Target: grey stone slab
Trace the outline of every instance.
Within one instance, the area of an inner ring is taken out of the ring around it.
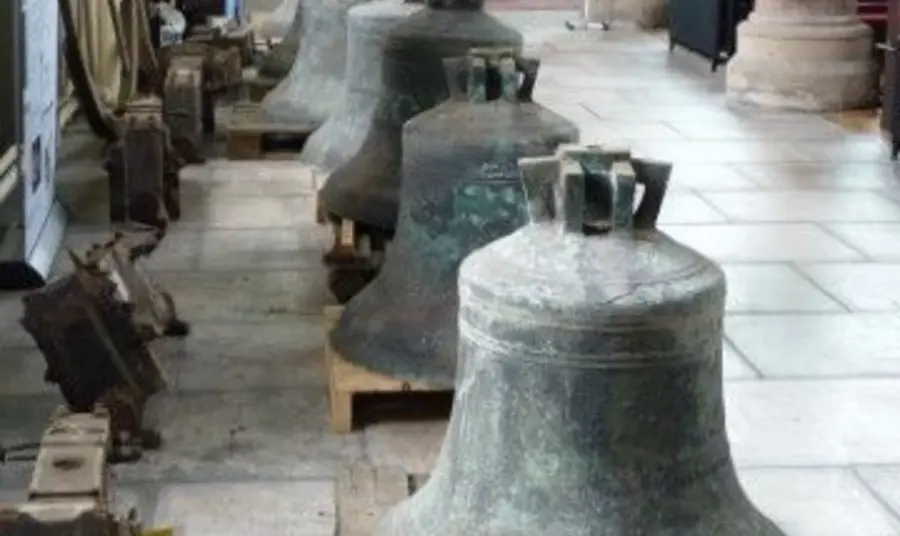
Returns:
[[[198,254],[199,235],[196,231],[176,229],[171,229],[166,235],[154,252],[150,256],[142,258],[139,262],[145,269],[157,271],[162,270],[189,270],[195,268]],[[71,273],[73,267],[70,259],[65,249],[70,248],[77,254],[83,256],[84,252],[96,244],[101,244],[111,239],[113,235],[113,230],[92,230],[75,228],[68,231],[63,242],[63,246],[58,253],[54,263],[53,276],[57,277]]]
[[[674,130],[689,139],[706,140],[768,140],[839,139],[844,136],[844,132],[836,125],[816,116],[810,116],[802,121],[787,121],[776,119],[735,118],[723,121],[704,121],[696,119],[682,120],[676,120],[667,122]]]
[[[673,167],[670,179],[670,187],[673,192],[683,190],[712,191],[748,190],[756,189],[758,186],[739,172],[740,165],[735,166],[718,164],[679,164]]]
[[[0,396],[0,444],[8,448],[21,444],[39,442],[52,414],[64,401],[60,395],[53,393],[48,395],[34,396]],[[11,461],[5,464],[0,464],[0,489],[24,489],[30,481],[33,465],[32,461],[18,462]]]
[[[900,439],[900,413],[896,410],[900,402],[900,379],[835,379],[830,381],[773,381],[725,382],[727,424],[732,453],[738,465],[744,467],[806,467],[845,466],[857,464],[887,464],[900,465],[900,450],[896,447]]]
[[[361,438],[356,434],[337,436],[330,432],[328,399],[325,387],[309,387],[291,390],[264,389],[252,391],[155,397],[148,411],[148,422],[152,423],[162,432],[164,444],[159,451],[147,454],[139,463],[116,468],[121,481],[160,482],[164,481],[201,482],[237,480],[325,478],[332,477],[336,466],[341,463],[360,459],[362,452]]]
[[[424,421],[414,422],[376,423],[365,428],[366,456],[377,466],[401,468],[412,474],[429,474],[435,466],[446,431],[447,425],[446,421]]]
[[[198,536],[237,536],[260,535],[299,536],[333,536],[336,532],[334,485],[333,480],[309,480],[293,482],[275,482],[188,484],[169,485],[162,488],[154,524],[162,526],[177,526],[185,535]]]
[[[329,228],[306,224],[294,228],[227,230],[216,229],[204,230],[199,237],[199,269],[204,270],[230,270],[247,268],[266,269],[322,269],[322,254],[330,247],[333,237]]]
[[[828,264],[805,264],[800,267],[812,280],[855,311],[900,311],[900,263],[893,264],[883,263],[830,263]]]
[[[306,386],[323,387],[327,384],[324,367],[324,334],[321,315],[312,315],[274,322],[254,323],[194,323],[190,336],[184,339],[168,339],[157,342],[155,348],[158,354],[170,355],[178,393],[223,392],[266,389],[297,388]]]
[[[234,271],[176,272],[158,272],[153,274],[155,280],[173,296],[180,313],[186,321],[200,321],[275,320],[294,317],[299,314],[320,314],[324,305],[333,301],[326,287],[324,270],[310,271],[273,271],[241,270]]]
[[[900,224],[888,223],[862,223],[860,224],[830,224],[826,226],[827,230],[840,239],[860,251],[872,260],[881,261],[900,261]]]
[[[178,222],[179,228],[186,228],[255,229],[280,228],[298,225],[307,225],[315,221],[315,196],[311,194],[274,197],[221,195],[210,194],[202,198],[195,198],[192,202],[183,207],[182,217]]]
[[[748,469],[740,471],[739,477],[752,501],[790,536],[893,536],[900,533],[900,522],[873,497],[857,479],[851,470],[838,468],[784,469]]]
[[[734,221],[745,222],[895,222],[900,221],[900,204],[893,202],[885,197],[872,192],[842,191],[822,191],[805,190],[799,191],[710,192],[702,194],[704,198]]]
[[[767,262],[860,260],[862,255],[815,225],[809,224],[741,224],[677,225],[671,224],[662,226],[664,230],[677,240],[720,262]]]
[[[255,196],[262,197],[278,197],[288,195],[311,194],[314,190],[316,172],[308,166],[296,160],[286,161],[265,160],[248,162],[242,162],[222,160],[212,160],[202,166],[191,166],[184,169],[181,174],[183,188],[193,193],[241,197]]]
[[[770,140],[721,140],[663,141],[653,140],[635,143],[634,150],[637,155],[644,157],[670,161],[676,164],[738,164],[762,162],[802,162],[811,160],[804,152],[795,146],[801,142],[791,141],[779,141],[775,144]]]
[[[735,349],[728,341],[723,341],[723,377],[725,381],[734,380],[747,380],[760,378],[758,374],[750,365]]]
[[[753,365],[769,378],[811,377],[886,376],[900,376],[900,317],[892,315],[862,314],[805,314],[801,315],[772,315],[730,316],[726,318],[726,330],[729,339]]]
[[[19,323],[24,311],[21,300],[26,293],[25,291],[8,291],[4,292],[0,292],[0,348],[8,346],[16,346],[35,347],[35,342]]]
[[[860,467],[855,470],[857,474],[872,493],[874,493],[883,503],[886,507],[890,509],[897,519],[900,519],[900,466],[873,466],[869,467]]]
[[[666,196],[659,219],[660,225],[673,224],[719,223],[726,221],[726,217],[694,192],[672,192]]]
[[[736,167],[739,171],[762,188],[789,190],[803,189],[844,190],[882,190],[894,188],[897,183],[897,170],[892,164],[885,162],[868,162],[864,163],[854,162],[819,162],[787,163],[749,163]]]
[[[0,395],[5,396],[49,395],[56,392],[56,388],[52,385],[44,382],[44,374],[46,370],[46,362],[41,353],[36,347],[0,347]]]
[[[724,264],[723,268],[727,278],[728,291],[727,298],[727,310],[732,313],[763,312],[841,312],[846,311],[842,304],[834,300],[802,276],[790,266],[785,264]]]

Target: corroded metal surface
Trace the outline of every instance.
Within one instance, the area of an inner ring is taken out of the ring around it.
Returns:
[[[298,1],[293,16],[291,24],[283,38],[260,63],[259,71],[261,75],[278,79],[284,78],[289,73],[297,55],[300,49],[300,45],[304,30],[304,1]]]
[[[378,277],[348,304],[331,338],[334,348],[347,360],[403,380],[420,380],[452,387],[456,360],[457,269],[462,259],[474,250],[517,229],[524,221],[524,204],[516,163],[519,157],[551,154],[559,143],[577,141],[578,131],[572,123],[530,100],[537,71],[537,61],[517,57],[512,49],[473,50],[471,56],[447,60],[447,77],[452,88],[450,100],[410,120],[404,127],[403,180],[398,230]]]
[[[539,534],[578,536],[784,536],[783,532],[753,506],[738,483],[726,435],[722,389],[722,334],[726,280],[720,268],[697,252],[682,246],[655,228],[668,174],[668,165],[624,159],[611,165],[600,151],[564,151],[562,158],[523,159],[521,164],[531,224],[469,256],[460,269],[459,371],[452,417],[437,465],[426,485],[384,517],[373,536],[517,536]],[[632,214],[636,183],[644,183],[646,192],[637,211]],[[584,216],[605,214],[605,222]]]
[[[262,101],[263,108],[270,122],[323,124],[339,105],[345,72],[347,42],[347,14],[349,9],[368,0],[304,0],[303,11],[303,29],[300,42],[300,49],[288,74]]]
[[[205,160],[202,156],[203,138],[204,61],[203,57],[185,55],[173,58],[168,67],[164,88],[164,118],[171,135],[172,143],[189,163],[200,163]]]
[[[111,452],[113,432],[108,412],[100,408],[91,412],[79,413],[63,412],[52,419],[41,440],[29,488],[27,501],[19,504],[0,505],[0,534],[38,536],[139,536],[141,532],[134,510],[127,519],[119,519],[112,512],[107,459]]]
[[[163,121],[162,101],[154,95],[135,99],[126,103],[122,124],[122,135],[120,140],[110,148],[106,165],[109,178],[110,202],[110,220],[115,221],[132,221],[161,228],[165,227],[170,219],[178,219],[180,215],[180,182],[179,171],[184,162],[172,147],[169,131]]]
[[[189,326],[178,318],[172,298],[151,281],[135,262],[137,257],[147,254],[154,249],[160,237],[158,232],[139,241],[133,236],[117,235],[106,244],[93,246],[84,259],[69,251],[76,270],[23,297],[24,314],[20,322],[37,344],[47,363],[45,381],[58,385],[69,407],[74,411],[89,411],[98,404],[106,406],[112,414],[117,440],[140,441],[148,437],[142,426],[143,407],[149,398],[167,386],[166,377],[148,343],[161,336],[182,336],[187,334]]]
[[[374,124],[385,119],[376,117],[376,112],[385,109],[377,107],[380,97],[385,91],[381,71],[384,46],[389,30],[423,7],[421,3],[398,0],[382,0],[352,8],[348,13],[348,43],[346,71],[342,96],[338,108],[321,127],[307,141],[301,155],[301,160],[328,170],[334,169],[347,161],[358,152]]]
[[[340,217],[388,231],[394,229],[397,217],[403,147],[401,143],[403,124],[417,114],[432,108],[449,97],[442,59],[466,55],[471,47],[509,46],[521,51],[522,35],[483,11],[483,1],[454,1],[428,2],[427,7],[414,14],[392,29],[385,44],[382,68],[383,91],[375,117],[359,150],[353,158],[332,172],[321,192],[321,200],[328,211]]]

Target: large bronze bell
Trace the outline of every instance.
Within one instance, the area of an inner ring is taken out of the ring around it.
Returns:
[[[381,69],[384,44],[390,30],[422,7],[422,1],[383,0],[354,7],[348,12],[347,61],[343,92],[338,108],[329,118],[305,143],[301,156],[301,160],[327,170],[334,169],[347,161],[358,152],[375,121],[380,97],[384,92]]]
[[[297,10],[301,8],[300,0],[282,0],[279,5],[265,16],[261,24],[257,25],[254,32],[256,36],[265,39],[284,39],[287,35],[293,23]]]
[[[259,67],[259,74],[263,76],[278,79],[284,78],[290,71],[300,48],[300,44],[303,33],[304,8],[303,4],[305,0],[285,0],[270,16],[275,17],[279,10],[283,9],[285,4],[293,3],[296,7],[288,20],[292,20],[290,27],[286,29],[282,39],[262,60]]]
[[[459,361],[454,404],[449,427],[435,470],[423,488],[389,512],[374,531],[374,536],[785,536],[747,498],[736,477],[726,434],[722,390],[722,333],[725,291],[724,273],[713,262],[655,229],[666,181],[646,181],[644,198],[632,215],[635,183],[644,181],[647,168],[664,178],[666,166],[625,160],[604,169],[570,159],[523,159],[522,169],[529,205],[530,225],[471,254],[461,265],[459,283]],[[604,200],[589,210],[608,215],[603,226],[583,217],[588,199]]]
[[[345,70],[347,25],[347,13],[350,8],[367,0],[303,0],[302,13],[303,27],[299,48],[290,71],[286,76],[262,101],[262,107],[267,118],[273,122],[320,125],[335,111],[340,100]]]
[[[354,157],[331,173],[320,194],[320,199],[327,211],[339,217],[354,221],[361,230],[372,232],[373,228],[390,236],[395,228],[399,201],[400,171],[402,159],[401,140],[403,124],[412,117],[439,104],[449,96],[444,77],[443,59],[465,55],[471,47],[509,46],[520,52],[522,45],[522,35],[483,11],[484,0],[427,0],[426,7],[392,29],[385,44],[382,68],[384,89],[372,124],[361,147]]]
[[[364,367],[404,380],[423,380],[439,386],[453,386],[456,359],[457,271],[460,261],[473,250],[511,232],[524,223],[524,207],[516,162],[519,157],[552,154],[558,143],[578,141],[578,130],[574,124],[532,101],[531,96],[537,74],[538,61],[517,57],[512,49],[476,49],[471,56],[446,60],[451,95],[448,101],[412,119],[403,127],[403,177],[397,233],[378,276],[348,303],[331,339],[333,346],[345,358]]]

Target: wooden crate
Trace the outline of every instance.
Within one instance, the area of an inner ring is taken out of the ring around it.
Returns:
[[[427,481],[428,475],[412,475],[398,469],[378,467],[364,464],[357,464],[343,468],[337,478],[335,500],[337,519],[337,536],[371,536],[378,523],[391,508],[412,494]]]
[[[273,122],[267,119],[259,103],[243,102],[234,105],[227,127],[227,157],[232,160],[247,160],[262,159],[267,151],[266,144],[277,140],[282,143],[294,145],[297,151],[317,126],[313,124],[281,123]]]
[[[351,432],[353,428],[353,396],[359,394],[374,393],[449,392],[446,388],[433,386],[422,382],[409,382],[393,378],[386,375],[371,371],[347,361],[331,347],[328,334],[337,324],[343,311],[344,306],[326,306],[324,310],[324,325],[326,333],[325,356],[326,373],[328,377],[331,425],[334,432],[342,434]]]

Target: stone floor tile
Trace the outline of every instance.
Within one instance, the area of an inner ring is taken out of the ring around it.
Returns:
[[[7,292],[0,292],[0,349],[7,346],[15,346],[34,347],[35,343],[31,337],[20,324],[20,320],[23,316],[24,310],[21,299],[27,293],[23,291],[9,291]]]
[[[840,128],[816,116],[810,116],[807,120],[800,122],[794,121],[764,120],[737,118],[731,120],[714,122],[695,119],[668,121],[668,125],[688,139],[709,140],[770,140],[774,139],[783,140],[841,138],[844,134]]]
[[[331,303],[332,298],[325,285],[326,276],[323,270],[312,271],[262,271],[252,270],[189,272],[158,272],[153,274],[155,280],[173,296],[181,316],[188,321],[280,320],[299,314],[321,314],[323,305]]]
[[[53,385],[45,382],[43,378],[46,370],[46,362],[41,352],[34,346],[32,347],[0,347],[0,395],[7,396],[47,395],[55,393],[56,389]]]
[[[813,224],[766,224],[744,225],[734,224],[716,225],[670,225],[661,226],[665,231],[677,240],[720,262],[754,262],[821,261],[856,260],[862,258],[859,253]]]
[[[314,222],[315,206],[315,196],[311,195],[304,195],[269,197],[234,196],[230,195],[217,197],[213,200],[198,201],[183,208],[183,214],[178,223],[178,227],[196,227],[225,229],[280,228],[292,226],[307,225]]]
[[[740,472],[740,479],[752,501],[789,536],[896,536],[900,531],[900,522],[874,498],[849,469],[748,469]]]
[[[199,232],[191,230],[171,229],[150,256],[145,257],[140,260],[141,266],[149,271],[174,270],[190,270],[196,268],[199,246]],[[66,234],[63,244],[63,248],[71,248],[76,253],[83,257],[85,251],[95,244],[101,244],[111,239],[114,231],[108,230],[98,230],[76,229]],[[72,263],[65,249],[60,249],[56,257],[52,273],[54,277],[61,276],[71,273],[73,269]]]
[[[725,216],[695,193],[685,192],[671,192],[666,197],[658,220],[661,225],[670,224],[720,223],[725,221]]]
[[[310,224],[287,228],[226,230],[221,229],[203,230],[198,237],[199,269],[204,271],[231,270],[251,268],[262,269],[320,269],[322,265],[322,255],[330,246],[332,236],[328,228]]]
[[[744,177],[738,169],[739,165],[733,166],[712,164],[708,165],[698,164],[678,164],[673,167],[670,179],[670,188],[673,193],[684,189],[704,192],[709,191],[750,190],[758,188],[756,184]]]
[[[900,464],[900,450],[896,446],[900,439],[900,379],[878,379],[826,381],[773,381],[727,382],[725,387],[728,431],[734,457],[739,467],[786,466],[805,467],[844,466],[856,464]]]
[[[762,162],[801,162],[810,159],[794,146],[797,142],[781,142],[775,145],[765,140],[674,140],[670,141],[650,140],[641,140],[633,144],[634,153],[638,156],[673,162],[677,165],[682,164],[738,164]]]
[[[900,466],[868,466],[856,468],[856,471],[859,477],[872,493],[873,493],[881,500],[885,507],[891,510],[898,520],[900,517]]]
[[[431,472],[437,460],[447,430],[447,421],[433,421],[380,423],[365,427],[364,438],[367,457],[376,465],[402,468],[412,474],[422,474]]]
[[[840,239],[860,251],[873,260],[880,261],[900,261],[900,224],[886,223],[862,223],[860,224],[831,224],[824,226],[827,230]]]
[[[160,395],[153,399],[147,413],[147,421],[161,431],[164,443],[161,450],[145,455],[139,464],[117,466],[118,477],[124,482],[201,482],[258,479],[276,480],[332,477],[338,464],[360,460],[363,453],[359,434],[338,436],[331,433],[326,388],[309,386],[299,389],[268,389],[238,392],[180,395]]]
[[[732,220],[738,222],[891,222],[900,221],[900,205],[884,197],[872,192],[807,191],[712,192],[703,194],[703,197]]]
[[[785,264],[724,264],[723,268],[726,275],[728,288],[727,301],[727,310],[731,313],[764,312],[833,312],[846,310],[842,305],[829,297],[790,266]]]
[[[822,288],[856,311],[900,311],[900,264],[847,263],[807,264],[800,266],[803,271]]]
[[[735,348],[729,342],[723,341],[723,378],[725,381],[734,380],[747,380],[759,378],[759,374],[752,367],[747,360],[743,358]]]
[[[193,323],[191,335],[184,339],[165,339],[154,343],[154,349],[158,355],[169,355],[174,367],[170,374],[176,378],[177,391],[181,393],[204,392],[225,392],[266,389],[300,388],[306,386],[324,387],[327,383],[324,368],[324,332],[320,315],[295,317],[277,322],[239,323]]]
[[[181,172],[182,187],[191,192],[239,197],[270,197],[293,196],[301,194],[313,194],[315,181],[314,171],[309,167],[296,160],[288,161],[277,161],[269,160],[246,162],[219,160],[209,160],[206,164],[199,166],[189,166]]]
[[[161,489],[157,511],[153,521],[156,526],[177,526],[185,535],[198,536],[248,536],[252,535],[289,536],[334,536],[336,529],[334,482],[330,480],[306,480],[308,481],[198,484],[179,484],[167,485]]]
[[[844,163],[822,162],[804,162],[800,163],[748,163],[735,167],[758,186],[768,189],[790,190],[794,189],[853,190],[881,190],[894,188],[900,180],[897,178],[898,168],[889,162]]]
[[[805,378],[861,376],[900,376],[900,315],[862,314],[778,315],[727,316],[726,331],[729,339],[754,366],[767,378]]]

